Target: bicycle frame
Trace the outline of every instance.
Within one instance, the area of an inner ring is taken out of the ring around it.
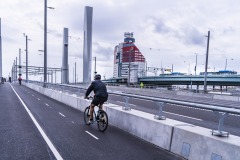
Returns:
[[[102,132],[103,132],[107,129],[108,125],[108,117],[107,113],[103,110],[100,110],[98,106],[97,112],[95,108],[94,107],[93,116],[93,121],[96,122],[97,122],[98,129]],[[90,106],[89,106],[85,108],[84,113],[84,120],[86,125],[90,125],[89,121],[90,113],[89,115],[90,110]]]

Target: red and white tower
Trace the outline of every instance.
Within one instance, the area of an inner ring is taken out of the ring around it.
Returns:
[[[138,82],[138,78],[141,77],[145,76],[145,58],[134,43],[135,41],[135,39],[133,37],[133,33],[125,32],[124,35],[124,42],[121,43],[115,47],[114,52],[114,72],[113,76],[116,78],[120,78],[121,77],[125,78],[125,77],[129,78],[130,81],[129,82],[133,83]]]

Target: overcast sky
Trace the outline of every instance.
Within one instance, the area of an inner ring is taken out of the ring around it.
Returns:
[[[48,0],[48,6],[56,8],[53,10],[48,9],[48,67],[61,67],[63,32],[64,27],[69,28],[69,56],[70,82],[73,78],[73,72],[74,62],[77,61],[77,67],[78,81],[82,81],[83,30],[84,7],[89,6],[93,7],[93,46],[92,55],[97,57],[97,72],[109,78],[113,76],[113,51],[115,46],[123,41],[124,37],[124,32],[134,32],[135,44],[146,58],[149,67],[158,67],[171,68],[173,64],[174,71],[194,74],[195,58],[198,53],[197,72],[204,72],[207,41],[207,32],[211,31],[209,54],[209,71],[216,71],[225,69],[225,63],[227,58],[227,69],[240,72],[240,58],[239,54],[240,50],[240,1],[232,0],[120,0],[122,1],[113,0]],[[27,34],[29,39],[29,65],[34,66],[43,66],[43,54],[37,50],[43,50],[44,0],[11,0],[5,1],[1,0],[0,7],[0,16],[2,24],[3,69],[3,75],[7,77],[9,74],[14,60],[19,55],[19,48],[23,50],[22,57],[22,62],[25,62],[25,38],[22,33]],[[29,79],[35,79],[32,75]],[[58,79],[60,83],[60,76]]]

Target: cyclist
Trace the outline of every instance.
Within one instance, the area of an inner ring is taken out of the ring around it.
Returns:
[[[18,81],[19,81],[19,85],[21,85],[22,78],[20,77],[22,76],[19,76]]]
[[[94,91],[94,97],[91,103],[90,108],[90,113],[89,124],[92,124],[93,122],[93,115],[94,107],[99,105],[99,109],[103,109],[102,108],[103,103],[107,101],[108,100],[108,96],[107,89],[105,83],[104,84],[101,80],[101,76],[100,74],[97,74],[94,76],[94,80],[88,88],[85,94],[85,99],[88,99],[88,95],[93,91]]]

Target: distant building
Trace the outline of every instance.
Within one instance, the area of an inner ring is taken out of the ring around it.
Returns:
[[[130,82],[133,83],[138,82],[138,77],[142,77],[145,76],[146,72],[145,67],[145,62],[146,62],[145,58],[135,44],[134,45],[135,40],[133,37],[133,33],[126,32],[124,35],[125,37],[123,42],[116,46],[115,45],[114,54],[114,70],[113,77],[116,78],[120,78],[120,77],[124,78],[128,78],[129,76],[129,68],[130,70]]]
[[[207,72],[207,75],[235,75],[238,73],[235,71],[225,70],[221,70],[217,72]],[[200,72],[200,75],[204,75],[206,73],[204,72]]]
[[[186,73],[176,72],[170,72],[172,73],[165,74],[161,74],[158,76],[181,76],[186,75]]]

